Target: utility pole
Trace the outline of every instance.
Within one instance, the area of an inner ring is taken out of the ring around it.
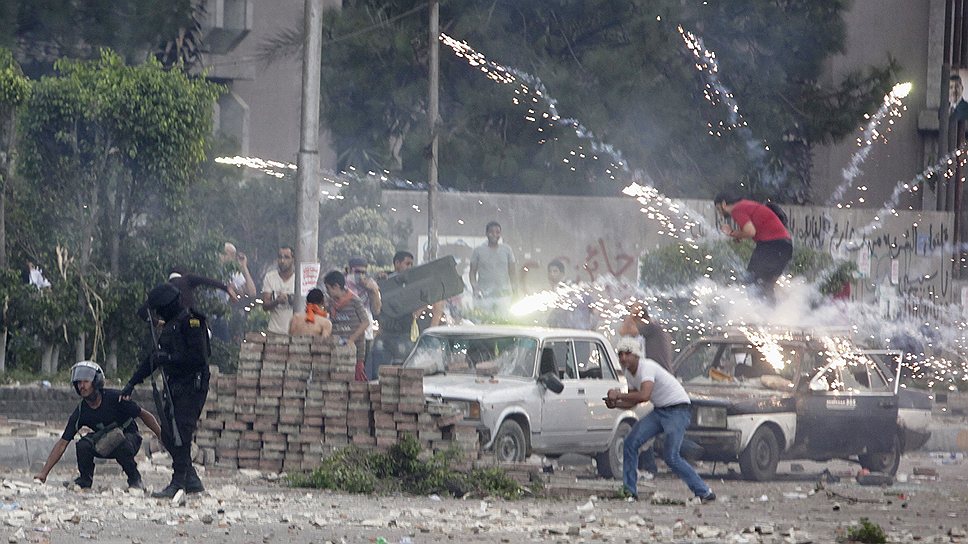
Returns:
[[[300,148],[297,160],[297,234],[295,262],[295,309],[304,306],[305,296],[302,286],[303,265],[315,266],[318,273],[318,234],[320,189],[319,126],[320,81],[322,34],[322,0],[304,0],[304,33]]]
[[[430,129],[430,139],[428,173],[428,244],[427,261],[437,259],[438,248],[437,223],[438,160],[439,91],[439,0],[429,0],[429,80],[428,121]]]

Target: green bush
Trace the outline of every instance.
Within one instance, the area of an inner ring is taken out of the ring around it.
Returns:
[[[868,518],[861,518],[859,524],[848,528],[847,534],[848,542],[856,542],[866,544],[883,544],[887,542],[886,535],[882,528],[878,525],[868,520]]]
[[[494,495],[509,499],[520,497],[524,491],[521,486],[498,467],[475,469],[465,474],[453,468],[453,464],[461,459],[459,450],[453,448],[430,455],[422,450],[420,444],[413,436],[408,434],[384,453],[372,453],[353,446],[341,449],[325,460],[318,468],[307,474],[293,474],[288,477],[288,484],[294,487],[321,488],[353,493],[379,493],[402,492],[415,495],[442,494],[458,497],[471,493],[483,496]]]

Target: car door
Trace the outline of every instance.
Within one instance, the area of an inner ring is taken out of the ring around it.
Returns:
[[[857,409],[855,413],[856,419],[848,436],[848,450],[853,453],[889,451],[893,444],[893,439],[897,434],[898,402],[893,386],[893,380],[889,382],[877,367],[876,362],[865,354],[856,354],[850,363],[840,369],[846,392],[856,398]]]
[[[586,393],[578,378],[574,349],[572,342],[566,339],[544,341],[542,356],[547,362],[550,353],[553,358],[555,371],[564,386],[563,390],[557,394],[546,390],[543,395],[542,412],[542,428],[543,442],[550,448],[556,451],[566,451],[576,448],[582,441],[582,435],[586,430],[587,411],[586,404]]]
[[[854,455],[869,446],[873,452],[888,449],[896,433],[897,401],[890,391],[872,391],[870,385],[864,385],[862,376],[867,375],[869,363],[849,356],[808,353],[803,359],[814,361],[815,372],[811,374],[798,385],[797,409],[797,442],[805,448],[808,456],[814,457]]]
[[[605,346],[595,340],[575,339],[574,344],[577,365],[579,394],[583,394],[585,399],[585,411],[586,431],[582,437],[583,445],[589,447],[607,444],[612,434],[616,412],[607,408],[603,400],[609,389],[621,387],[610,360]]]

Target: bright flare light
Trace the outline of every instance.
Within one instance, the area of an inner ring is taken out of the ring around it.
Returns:
[[[908,96],[913,87],[912,83],[908,82],[900,83],[894,86],[891,93],[899,98],[904,98]]]

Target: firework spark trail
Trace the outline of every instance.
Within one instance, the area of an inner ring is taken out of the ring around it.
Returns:
[[[235,157],[218,157],[214,159],[216,163],[259,170],[267,175],[278,178],[283,178],[288,174],[296,171],[297,165],[295,164],[269,160],[253,157],[233,156]]]
[[[715,129],[711,123],[707,124],[709,136],[722,137],[724,132],[736,131],[740,135],[749,156],[761,174],[763,180],[772,185],[776,185],[780,176],[770,176],[766,168],[766,154],[768,146],[756,141],[748,124],[739,111],[739,106],[732,93],[722,82],[719,76],[719,67],[715,52],[708,49],[705,45],[703,39],[677,24],[677,29],[685,44],[696,60],[695,68],[704,74],[707,84],[703,92],[705,99],[713,105],[723,104],[727,111],[728,123],[719,122]]]
[[[861,172],[861,166],[871,151],[875,142],[883,136],[878,129],[883,120],[890,117],[889,123],[893,123],[893,117],[900,117],[902,109],[901,101],[908,95],[911,89],[911,83],[899,83],[885,96],[880,107],[862,130],[861,136],[857,138],[857,143],[861,148],[852,156],[848,165],[841,171],[844,180],[831,196],[825,205],[829,207],[836,204],[838,208],[845,207],[850,208],[852,203],[849,203],[845,206],[840,202],[847,190],[851,188],[855,179]],[[860,203],[864,202],[863,198],[859,198]]]
[[[618,149],[597,139],[592,131],[575,118],[562,118],[558,111],[558,101],[549,94],[545,86],[538,77],[512,67],[507,67],[488,59],[465,42],[457,40],[442,32],[439,38],[443,44],[451,48],[455,55],[464,59],[471,66],[478,69],[490,79],[502,84],[516,84],[515,94],[532,95],[531,103],[543,102],[549,111],[539,116],[550,126],[560,125],[570,127],[579,139],[589,141],[593,152],[606,154],[612,158],[612,165],[628,172],[627,163]],[[531,122],[538,122],[539,115],[533,110],[529,110],[526,119]],[[580,155],[579,151],[573,151],[572,156]],[[614,179],[610,169],[605,171]],[[513,103],[518,104],[519,100],[515,98]],[[539,132],[544,130],[539,127]],[[568,163],[569,159],[563,161]]]
[[[963,166],[968,159],[968,144],[951,152],[907,182],[899,182],[895,187],[891,195],[877,212],[871,222],[858,230],[852,241],[858,241],[874,230],[880,227],[881,217],[888,213],[898,217],[896,207],[901,195],[906,192],[917,192],[922,184],[930,177],[943,171],[942,178],[949,179],[954,173],[955,162],[959,166]],[[940,187],[941,179],[935,180]]]

